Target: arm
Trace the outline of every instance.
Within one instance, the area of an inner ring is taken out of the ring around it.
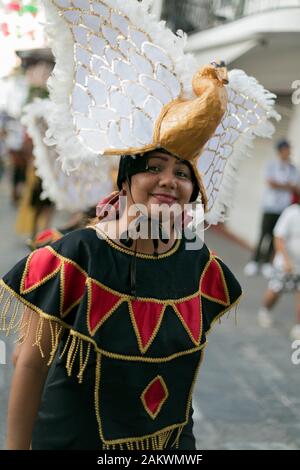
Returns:
[[[51,348],[51,335],[49,321],[44,320],[43,331],[41,342],[41,347],[45,356],[46,357],[42,358],[39,348],[32,345],[35,341],[36,331],[39,324],[39,316],[28,308],[25,313],[25,322],[30,320],[30,324],[27,337],[20,348],[10,392],[8,413],[7,450],[28,450],[30,447],[32,431],[38,410],[43,389],[49,368],[47,365]]]
[[[270,187],[276,189],[281,189],[291,191],[296,191],[298,190],[296,185],[289,183],[283,184],[279,183],[274,180],[270,179],[268,179],[267,182]]]
[[[287,251],[284,238],[279,237],[275,237],[274,239],[274,243],[276,252],[280,252],[283,256],[284,260],[284,268],[287,273],[291,273],[293,270],[293,265],[292,261],[289,256]]]
[[[14,367],[16,367],[17,361],[19,357],[22,345],[23,344],[18,343],[15,348],[12,355],[12,362]]]

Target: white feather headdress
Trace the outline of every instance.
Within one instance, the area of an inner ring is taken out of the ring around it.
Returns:
[[[99,163],[101,155],[126,153],[137,154],[160,146],[158,125],[168,109],[179,101],[197,102],[191,81],[199,66],[193,56],[184,53],[185,35],[176,36],[160,22],[148,13],[148,2],[133,0],[45,0],[48,25],[47,29],[56,59],[56,65],[49,83],[51,98],[57,106],[49,123],[50,131],[60,153],[64,170],[78,168],[83,163]],[[247,153],[252,141],[256,136],[270,137],[274,130],[269,118],[280,118],[273,108],[275,96],[266,90],[252,77],[239,70],[234,70],[228,73],[229,83],[225,86],[228,98],[227,106],[220,122],[216,122],[215,129],[197,155],[194,167],[199,174],[207,201],[206,208],[206,222],[214,224],[225,219],[227,208],[231,202],[238,163]]]
[[[37,175],[41,178],[43,191],[42,196],[44,198],[48,197],[56,204],[57,208],[67,210],[71,212],[82,211],[94,206],[104,197],[112,191],[113,185],[110,175],[111,163],[107,158],[103,158],[99,163],[97,167],[90,168],[86,162],[82,164],[80,171],[74,171],[69,175],[65,174],[62,170],[56,149],[54,145],[48,146],[45,142],[45,138],[48,128],[48,122],[55,107],[55,105],[48,100],[36,99],[35,101],[24,108],[24,114],[22,118],[22,122],[27,128],[28,133],[32,138],[34,149],[33,148],[34,162]]]

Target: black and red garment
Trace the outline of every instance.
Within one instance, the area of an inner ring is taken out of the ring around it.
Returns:
[[[98,232],[96,226],[72,232],[51,245],[38,249],[16,265],[1,281],[2,329],[13,332],[21,323],[22,307],[27,306],[41,317],[36,334],[36,347],[41,347],[44,320],[52,320],[51,334],[52,338],[51,364],[34,429],[32,441],[32,449],[161,449],[175,447],[182,449],[194,448],[191,439],[191,410],[193,389],[206,343],[206,336],[214,322],[237,303],[241,294],[240,285],[225,264],[204,246],[198,250],[186,250],[185,238],[177,240],[169,252],[155,256],[136,253],[136,296],[130,295],[130,271],[133,252],[122,247]]]

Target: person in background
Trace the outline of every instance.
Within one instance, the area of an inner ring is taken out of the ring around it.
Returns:
[[[15,119],[10,119],[7,124],[6,129],[6,144],[11,164],[11,181],[12,185],[11,200],[13,205],[17,205],[21,199],[26,178],[26,171],[28,159],[28,155],[24,129],[20,122]]]
[[[277,144],[277,158],[268,162],[266,169],[265,176],[266,186],[263,197],[263,212],[259,240],[251,261],[247,263],[244,269],[244,275],[251,276],[258,274],[261,268],[262,273],[267,277],[271,275],[271,265],[274,253],[273,238],[273,230],[281,214],[288,206],[292,204],[300,192],[300,179],[299,172],[290,160],[290,143],[285,139],[281,139]]]
[[[300,203],[289,206],[282,214],[274,229],[275,258],[273,264],[274,269],[270,280],[268,288],[264,294],[262,306],[258,313],[258,321],[261,326],[265,328],[269,327],[273,324],[273,319],[270,312],[277,302],[280,296],[284,292],[296,292],[296,322],[290,333],[292,339],[300,339]]]

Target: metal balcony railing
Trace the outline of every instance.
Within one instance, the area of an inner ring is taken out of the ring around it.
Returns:
[[[182,28],[185,32],[190,33],[203,30],[229,22],[234,21],[243,17],[267,11],[297,7],[300,7],[300,0],[164,0],[162,10],[162,18],[166,20],[169,26],[175,31]]]

